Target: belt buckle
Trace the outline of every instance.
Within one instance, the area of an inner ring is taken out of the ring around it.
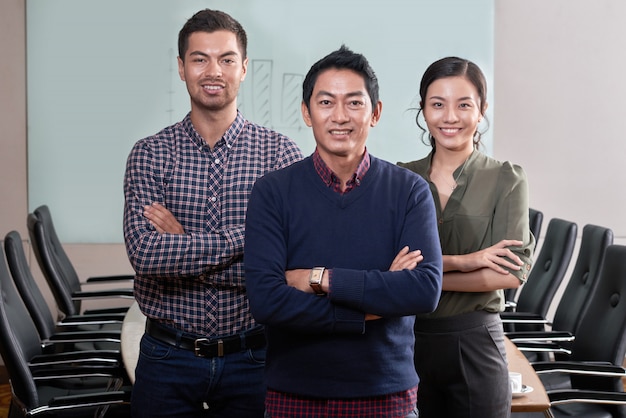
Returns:
[[[199,338],[201,339],[196,339],[194,342],[194,353],[196,357],[205,357],[200,350],[201,350],[201,347],[198,345],[201,343],[207,343],[211,341],[207,338]]]
[[[195,356],[200,357],[207,357],[201,352],[201,348],[199,345],[203,343],[211,343],[211,340],[207,338],[202,338],[194,340],[194,352]],[[223,357],[224,355],[224,340],[220,339],[214,342],[218,343],[217,344],[217,356],[219,357]]]

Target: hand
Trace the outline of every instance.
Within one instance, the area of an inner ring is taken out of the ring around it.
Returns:
[[[185,233],[184,229],[171,212],[162,205],[158,203],[153,203],[150,205],[144,206],[144,210],[143,214],[159,233],[183,234]]]
[[[393,261],[388,271],[400,271],[406,269],[412,270],[416,267],[419,262],[423,261],[423,256],[420,250],[409,251],[409,247],[405,245],[396,256]]]
[[[488,268],[502,274],[508,274],[509,270],[505,269],[504,267],[514,270],[519,270],[524,263],[518,256],[511,251],[508,247],[523,245],[523,242],[518,240],[503,240],[492,246],[476,252],[460,256],[459,271],[466,272],[477,270],[481,268]]]
[[[287,270],[285,273],[286,280],[288,285],[306,293],[314,293],[313,289],[311,288],[309,283],[310,269],[295,269],[293,270]]]

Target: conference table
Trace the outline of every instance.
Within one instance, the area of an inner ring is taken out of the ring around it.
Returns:
[[[511,412],[543,412],[546,417],[553,417],[551,412],[549,399],[539,378],[523,353],[509,340],[505,338],[506,351],[509,364],[509,371],[521,372],[523,384],[533,388],[531,392],[512,398]],[[123,321],[121,339],[121,350],[123,361],[128,373],[131,382],[135,382],[135,367],[137,363],[139,352],[139,344],[145,329],[146,318],[141,312],[135,301],[130,307]]]

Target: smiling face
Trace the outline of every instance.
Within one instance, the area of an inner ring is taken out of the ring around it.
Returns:
[[[487,104],[481,103],[477,89],[466,77],[443,77],[434,81],[428,87],[422,106],[424,116],[430,134],[434,137],[437,149],[445,148],[450,150],[463,151],[471,151],[473,147],[473,138]]]
[[[240,84],[244,80],[247,69],[247,58],[243,59],[234,33],[224,30],[212,32],[193,32],[188,39],[188,46],[184,59],[178,58],[178,67],[181,80],[185,81],[191,100],[192,111],[236,111],[237,107],[236,100]]]
[[[315,83],[312,94],[309,108],[302,102],[302,112],[304,120],[308,127],[312,127],[318,150],[321,156],[327,163],[338,158],[347,158],[351,160],[360,159],[365,150],[365,144],[370,128],[376,125],[380,117],[382,106],[380,101],[372,105],[363,77],[352,70],[330,68],[320,73]]]

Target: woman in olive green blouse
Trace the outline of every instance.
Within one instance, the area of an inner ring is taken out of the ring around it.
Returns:
[[[530,268],[534,239],[529,229],[528,184],[523,168],[508,162],[500,162],[479,152],[480,136],[478,128],[487,108],[485,79],[481,70],[472,62],[456,57],[446,57],[431,64],[423,75],[420,87],[420,109],[416,118],[418,125],[428,136],[433,151],[422,160],[399,164],[423,176],[429,183],[436,205],[444,268],[442,295],[436,312],[416,318],[415,366],[420,377],[418,404],[420,418],[441,417],[461,417],[500,418],[509,416],[511,397],[502,326],[499,314],[504,305],[503,288],[517,288],[525,281]],[[420,115],[425,119],[426,128],[419,122]]]

